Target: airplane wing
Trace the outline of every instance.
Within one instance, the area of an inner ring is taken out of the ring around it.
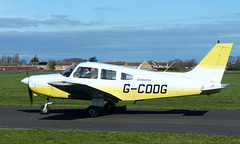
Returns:
[[[52,82],[48,82],[48,84],[61,90],[66,92],[70,94],[68,98],[79,99],[91,100],[93,98],[103,98],[104,96],[105,100],[119,101],[120,100],[116,97],[108,93],[95,88],[84,84],[81,84],[69,81],[50,81]]]

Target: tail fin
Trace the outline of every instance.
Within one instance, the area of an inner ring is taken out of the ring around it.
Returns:
[[[215,45],[211,50],[203,59],[192,71],[188,72],[189,75],[194,78],[200,79],[205,81],[212,82],[220,83],[222,79],[225,68],[231,51],[233,44],[234,43],[223,43],[221,44],[219,43]]]

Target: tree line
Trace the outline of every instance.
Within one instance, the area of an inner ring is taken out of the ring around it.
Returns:
[[[239,71],[240,69],[240,56],[235,56],[237,57],[230,56],[228,61],[228,65],[227,70],[232,71]]]
[[[2,55],[2,57],[0,59],[0,63],[26,63],[26,60],[22,59],[20,60],[19,54],[18,53],[12,56],[8,55]]]
[[[176,59],[175,60],[171,60],[168,62],[170,67],[171,64],[174,64],[167,70],[178,71],[190,71],[192,69],[198,64],[195,59],[186,60]]]
[[[195,59],[185,60],[176,59],[174,60],[169,61],[169,65],[172,65],[170,64],[174,63],[169,70],[178,71],[189,71],[193,69],[198,64]],[[237,57],[231,56],[230,56],[228,60],[226,70],[229,71],[240,71],[240,56],[235,56]]]
[[[48,63],[48,67],[52,70],[54,70],[56,65],[56,62],[70,62],[79,63],[88,61],[92,62],[96,62],[98,61],[96,57],[92,57],[90,58],[87,60],[88,59],[74,58],[65,59],[61,61],[49,60]],[[31,59],[30,63],[36,62],[40,62],[38,57],[37,56],[36,54],[35,57]]]
[[[24,59],[21,59],[21,61],[18,53],[12,56],[10,55],[2,55],[2,57],[0,59],[0,63],[18,63],[23,64],[21,63],[26,63],[28,62]],[[77,63],[89,61],[93,62],[97,62],[98,61],[96,57],[90,57],[89,59],[73,58],[72,58],[61,60],[55,61],[57,60],[50,60],[47,62],[51,61],[60,62],[73,62]],[[30,61],[29,63],[34,62],[40,62],[39,58],[38,58],[36,54]]]
[[[65,59],[60,61],[61,60],[56,61],[54,60],[50,60],[48,61],[48,65],[50,69],[54,70],[56,65],[56,62],[72,62],[77,63],[89,61],[92,62],[96,62],[98,61],[96,57],[91,57],[87,60],[88,59],[74,58]],[[0,63],[16,63],[20,64],[27,63],[27,61],[25,59],[21,59],[21,61],[18,53],[12,56],[10,55],[2,55],[2,57],[0,59]],[[40,61],[36,54],[30,61],[29,63],[37,62],[41,62]]]
[[[173,62],[174,63],[169,69],[169,70],[176,71],[188,71],[192,69],[198,64],[195,59],[186,60],[176,59],[175,60],[171,60],[168,62],[170,66]],[[96,62],[98,61],[96,57],[91,57],[88,59],[76,58],[72,58],[61,60],[56,61],[54,60],[49,60],[49,67],[52,69],[54,69],[56,64],[56,62],[73,62],[77,63],[89,61],[92,62]],[[12,56],[8,55],[2,55],[1,60],[0,58],[0,63],[18,63],[22,64],[23,63],[27,63],[25,59],[21,59],[21,61],[18,53]],[[235,56],[237,57],[231,56],[230,55],[227,65],[227,70],[232,71],[239,71],[240,69],[240,56]],[[31,60],[30,62],[40,62],[40,61],[36,54]],[[164,69],[158,69],[161,70],[166,70]]]

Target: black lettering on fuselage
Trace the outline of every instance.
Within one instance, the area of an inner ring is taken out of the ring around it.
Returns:
[[[141,87],[145,87],[145,85],[144,84],[140,84],[138,88],[138,93],[144,93],[144,90],[141,89]]]
[[[123,90],[124,93],[128,93],[129,91],[130,84],[125,84]],[[129,88],[126,88],[127,87]]]
[[[167,92],[167,87],[169,87],[165,84],[161,85],[157,84],[139,84],[138,87],[131,87],[131,85],[129,84],[124,84],[123,89],[123,93],[129,93],[131,91],[136,91],[140,94],[144,93],[149,94],[166,94]]]
[[[154,84],[153,90],[153,94],[158,94],[160,90],[160,85],[156,84],[155,86]]]
[[[162,85],[161,88],[161,94],[163,94],[167,93],[167,88],[164,89],[163,87],[167,87],[167,85]]]
[[[152,92],[152,85],[151,84],[147,84],[146,88],[145,93],[149,93],[148,94]]]

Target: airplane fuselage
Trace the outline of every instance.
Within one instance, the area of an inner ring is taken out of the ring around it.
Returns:
[[[47,96],[47,101],[41,109],[41,113],[49,114],[49,98],[75,99],[92,100],[92,105],[88,107],[88,112],[91,117],[95,117],[98,112],[98,108],[104,106],[105,112],[113,112],[115,108],[115,103],[122,101],[133,101],[151,99],[187,96],[206,94],[210,94],[218,92],[227,85],[225,84],[222,85],[221,82],[226,65],[233,45],[232,43],[226,43],[222,44],[218,43],[211,50],[195,68],[189,72],[183,73],[156,72],[125,67],[101,63],[91,62],[80,63],[58,74],[44,75],[34,76],[28,77],[22,80],[28,87],[30,98],[32,101],[32,92],[37,95],[43,96]],[[105,100],[107,103],[103,104]]]
[[[101,95],[101,97],[105,97],[105,95],[111,95],[115,97],[115,99],[122,101],[140,100],[170,97],[183,96],[194,95],[198,95],[202,93],[201,89],[205,87],[221,85],[218,83],[211,83],[192,78],[183,73],[156,72],[136,69],[120,66],[111,65],[107,64],[86,62],[87,63],[82,63],[76,66],[72,73],[67,77],[63,75],[59,74],[54,74],[35,76],[30,77],[29,85],[34,94],[50,97],[57,98],[91,99],[97,95]],[[51,82],[57,82],[57,85],[62,85],[66,87],[71,83],[84,85],[103,92],[101,93],[88,93],[81,91],[71,94],[65,91],[59,89],[51,85],[50,86]],[[76,71],[80,68],[85,68],[98,70],[95,74],[95,78],[76,77]],[[102,73],[106,70],[111,72],[111,77],[105,78]]]

